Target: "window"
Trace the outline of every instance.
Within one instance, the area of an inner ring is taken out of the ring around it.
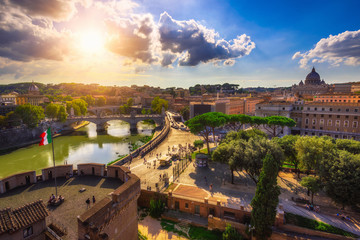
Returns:
[[[322,111],[325,111],[325,108],[322,108]]]
[[[313,117],[316,117],[316,114],[313,114]]]
[[[340,118],[340,115],[337,115],[337,118]]]
[[[323,130],[323,127],[320,127],[320,130]]]
[[[349,109],[346,109],[346,112],[349,112]]]
[[[358,117],[356,116],[354,116],[354,119],[358,119]]]
[[[349,121],[345,120],[347,121],[344,121],[344,127],[349,127]]]
[[[305,120],[305,124],[309,124],[309,119],[307,117]]]
[[[353,128],[357,128],[358,126],[358,122],[357,121],[353,121]]]
[[[341,110],[339,107],[338,111],[340,112]]]
[[[316,123],[316,119],[313,119],[312,121],[312,125],[315,125]]]
[[[321,117],[324,117],[324,114],[321,114]]]
[[[358,109],[354,109],[354,112],[358,112]]]
[[[316,111],[317,109],[315,106],[314,110]]]
[[[307,110],[310,110],[310,107],[307,107]]]
[[[312,129],[315,129],[315,126],[313,126]]]
[[[324,119],[320,119],[320,123],[319,121],[320,125],[324,125]]]
[[[327,116],[330,118],[332,118],[332,115]]]
[[[23,230],[23,237],[26,238],[32,235],[33,234],[33,230],[32,226],[29,227]]]
[[[313,137],[315,134],[313,131],[312,133]]]
[[[340,120],[336,120],[335,125],[336,127],[340,127]]]
[[[258,109],[261,109],[261,107],[258,107]]]
[[[346,119],[350,118],[348,117],[350,116],[345,116]]]
[[[327,124],[328,126],[332,126],[332,120],[328,120]]]
[[[284,106],[282,109],[283,110],[285,110]]]
[[[185,208],[188,209],[189,208],[189,204],[187,203],[185,203]]]
[[[306,116],[309,116],[309,114],[306,114]]]
[[[195,214],[200,214],[200,205],[195,205]]]
[[[332,111],[332,108],[329,108],[329,111]]]
[[[309,133],[305,132],[304,134],[307,135]]]

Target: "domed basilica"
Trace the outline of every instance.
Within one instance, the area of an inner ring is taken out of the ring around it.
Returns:
[[[326,81],[322,80],[321,80],[320,76],[316,71],[314,67],[313,67],[312,71],[306,76],[305,83],[301,80],[299,84],[297,86],[296,84],[292,86],[292,90],[295,94],[302,95],[316,95],[320,94],[327,93],[329,89],[329,85],[324,82]]]

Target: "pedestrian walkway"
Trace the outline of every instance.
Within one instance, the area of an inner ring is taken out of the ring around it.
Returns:
[[[307,218],[312,219],[326,223],[335,227],[339,228],[357,235],[360,236],[360,227],[359,223],[351,221],[345,221],[340,218],[336,217],[333,217],[320,212],[321,213],[313,212],[315,211],[310,211],[305,208],[298,206],[293,202],[287,201],[282,201],[282,203],[284,207],[284,211],[287,212],[299,215]]]

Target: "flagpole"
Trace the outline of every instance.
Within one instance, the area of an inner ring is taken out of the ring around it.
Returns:
[[[52,144],[53,163],[54,167],[55,182],[55,186],[56,196],[55,194],[56,198],[58,196],[57,191],[57,187],[56,174],[55,159],[54,150],[54,146],[53,133],[52,128],[50,123],[51,140]]]

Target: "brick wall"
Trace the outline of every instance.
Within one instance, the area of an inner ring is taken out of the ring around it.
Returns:
[[[164,201],[167,204],[166,198],[167,200],[167,194],[144,190],[142,188],[140,195],[140,196],[138,199],[138,206],[142,207],[146,207],[149,208],[150,206],[150,200],[153,199],[160,199]]]

